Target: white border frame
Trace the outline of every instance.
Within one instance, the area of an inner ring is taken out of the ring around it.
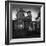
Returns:
[[[44,40],[43,37],[43,30],[44,24],[43,26],[43,21],[44,17],[43,19],[44,14],[43,16],[44,12],[43,14],[44,5],[42,4],[31,4],[23,3],[21,4],[31,5],[36,5],[41,6],[41,38],[27,38],[17,39],[13,39],[11,38],[10,40],[11,33],[10,35],[11,31],[10,33],[10,27],[9,30],[9,43],[14,43],[23,42],[27,42],[38,41],[43,41]],[[10,5],[15,3],[9,3],[9,28],[10,26]],[[16,4],[18,4],[17,2]],[[18,3],[20,4],[22,3]]]

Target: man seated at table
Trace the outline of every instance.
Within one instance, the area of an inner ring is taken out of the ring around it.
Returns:
[[[27,36],[30,37],[32,36],[32,18],[31,11],[28,11],[27,14],[29,16],[25,17],[24,25],[25,23],[25,30],[27,30]]]

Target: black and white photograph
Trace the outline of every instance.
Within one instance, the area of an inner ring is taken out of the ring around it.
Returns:
[[[19,9],[19,6],[17,9],[16,6],[13,6],[12,11],[12,23],[13,27],[12,25],[13,30],[12,28],[13,32],[12,30],[13,34],[13,38],[28,38],[32,37],[30,38],[35,37],[40,37],[40,8],[36,6],[37,7],[32,7],[32,6],[29,8],[21,8],[21,5]],[[23,5],[22,7],[24,7]]]
[[[44,42],[45,41],[44,37],[45,39],[45,33],[44,35],[45,31],[44,27],[45,29],[45,23],[44,25],[45,20],[44,22],[45,18],[44,15],[45,17],[45,12],[44,14],[45,10],[45,3],[40,2],[42,3],[36,2],[20,2],[22,1],[18,2],[20,1],[16,2],[18,1],[12,1],[14,2],[10,1],[12,2],[8,1],[10,2],[6,1],[5,4],[5,13],[6,21],[6,25],[5,38],[6,38],[5,41],[6,44],[10,44],[14,43],[12,44],[21,43],[33,43],[37,42],[35,43],[40,42]]]

